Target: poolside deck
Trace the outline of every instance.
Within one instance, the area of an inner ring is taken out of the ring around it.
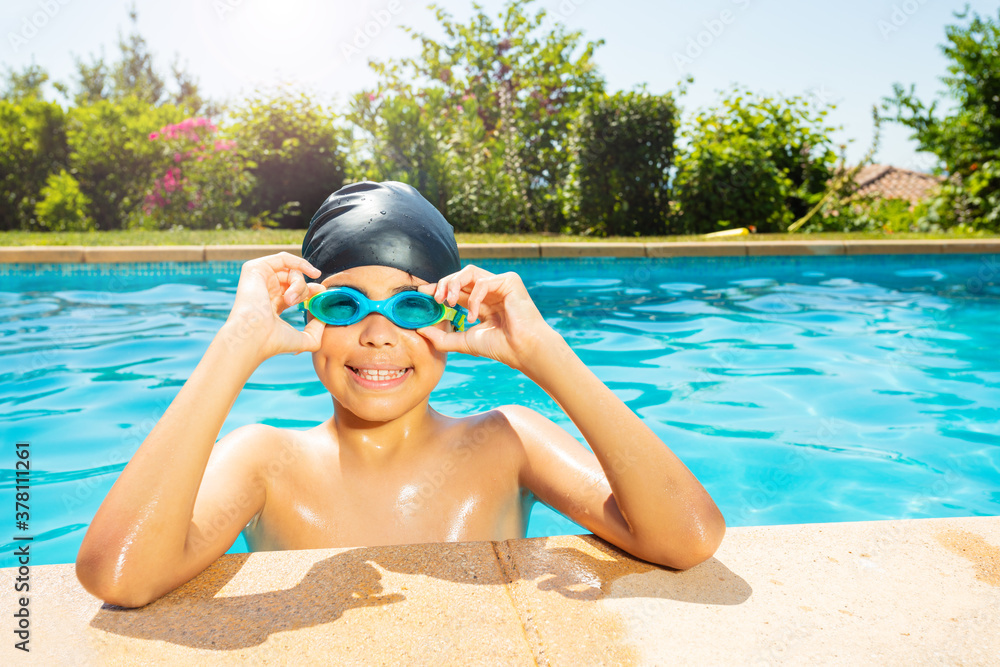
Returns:
[[[78,586],[72,564],[31,568],[31,662],[38,664],[211,664],[244,661],[254,664],[590,665],[721,664],[998,664],[1000,638],[1000,517],[986,517],[732,528],[714,559],[679,573],[639,561],[593,537],[568,536],[507,541],[260,553],[224,556],[199,577],[156,602],[135,611],[105,606]],[[0,656],[1,664],[24,664],[26,655],[14,649],[10,631]],[[5,615],[14,611],[13,569],[6,569]]]

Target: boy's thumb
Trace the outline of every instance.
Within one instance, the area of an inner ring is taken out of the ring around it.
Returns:
[[[320,320],[316,318],[312,318],[305,326],[302,333],[305,343],[302,351],[315,351],[320,349],[323,331],[325,324]]]

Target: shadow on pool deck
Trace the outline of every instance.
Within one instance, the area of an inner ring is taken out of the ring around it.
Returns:
[[[588,544],[603,553],[603,559],[570,546],[536,550],[530,558],[515,558],[507,542],[470,544],[492,544],[499,560],[493,573],[476,562],[468,569],[456,569],[452,561],[433,557],[440,545],[412,545],[404,549],[389,547],[354,548],[316,562],[295,586],[286,589],[232,596],[218,595],[241,571],[251,555],[238,553],[220,559],[195,579],[147,606],[132,610],[104,604],[89,625],[94,629],[136,639],[164,641],[193,648],[228,651],[262,645],[270,635],[335,622],[352,609],[396,604],[407,599],[401,592],[387,592],[382,582],[384,571],[404,575],[420,575],[454,583],[499,587],[520,581],[535,582],[539,591],[556,592],[572,600],[585,601],[622,597],[608,594],[616,580],[627,575],[661,572],[654,585],[645,587],[641,596],[707,605],[736,605],[748,599],[752,591],[748,583],[715,558],[682,573],[640,561],[597,538],[585,537]]]

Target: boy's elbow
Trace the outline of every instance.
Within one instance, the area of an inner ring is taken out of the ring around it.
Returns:
[[[699,530],[688,538],[681,541],[680,546],[675,542],[658,551],[652,561],[664,566],[679,570],[689,569],[711,558],[716,552],[721,544],[726,528],[724,520],[720,513],[717,519],[709,524],[699,526]]]
[[[156,599],[155,595],[150,592],[141,590],[138,586],[131,585],[110,573],[107,564],[100,559],[81,551],[76,558],[75,570],[78,581],[87,592],[108,604],[129,608],[142,607]]]
[[[718,547],[718,543],[705,542],[695,544],[687,545],[683,551],[665,554],[658,560],[659,564],[678,570],[686,570],[694,567],[710,559],[715,553]]]

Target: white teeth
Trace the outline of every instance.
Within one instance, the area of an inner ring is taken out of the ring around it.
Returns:
[[[400,377],[406,373],[406,370],[395,371],[378,369],[380,370],[358,369],[353,370],[361,377],[374,381],[384,381]]]

